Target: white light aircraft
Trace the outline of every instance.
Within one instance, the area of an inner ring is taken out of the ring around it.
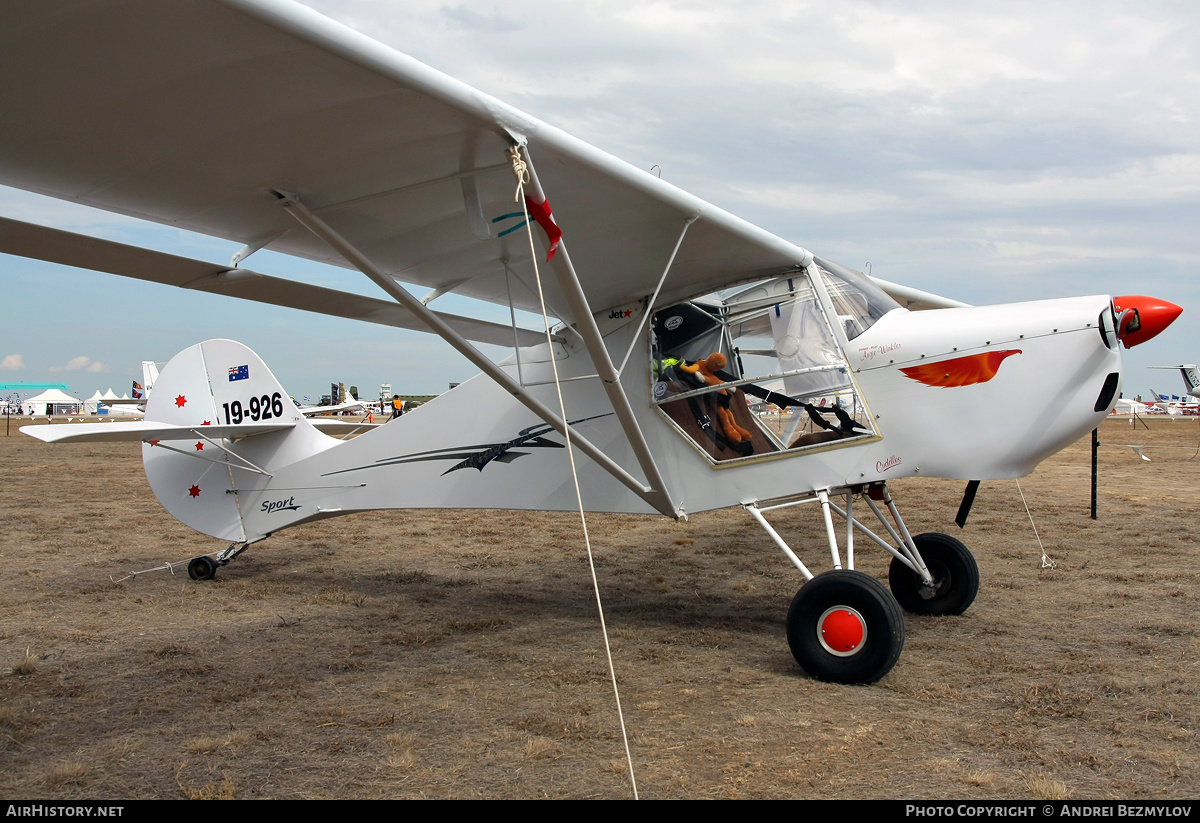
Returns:
[[[161,371],[142,421],[115,433],[141,442],[149,484],[169,513],[230,546],[215,557],[192,560],[192,576],[208,577],[249,546],[290,525],[369,509],[462,507],[573,510],[577,504],[564,446],[569,431],[585,508],[671,517],[741,504],[806,578],[787,614],[788,645],[806,672],[834,682],[871,682],[887,674],[900,655],[906,631],[902,613],[962,614],[980,584],[976,562],[962,542],[942,534],[910,535],[892,498],[891,481],[917,475],[969,480],[960,520],[981,480],[1019,477],[1103,421],[1121,388],[1122,350],[1162,332],[1181,309],[1152,298],[1096,296],[974,307],[868,277],[788,242],[309,9],[279,0],[67,0],[9,6],[0,33],[0,183],[244,243],[228,266],[187,259],[6,219],[0,220],[0,251],[203,291],[437,333],[484,373],[404,417],[352,440],[337,441],[314,430],[254,351],[231,340],[208,340],[178,353]],[[392,299],[372,299],[263,275],[240,266],[262,248],[360,270]],[[449,292],[555,318],[547,333],[432,311],[426,304]],[[767,521],[768,512],[809,501],[823,514],[822,548],[805,562]],[[792,411],[795,433],[782,437],[748,413],[746,394]],[[853,567],[864,539],[892,554],[889,588]],[[117,427],[45,426],[26,430],[45,440],[112,437]],[[513,346],[513,356],[494,364],[471,341]],[[1036,413],[1013,413],[1014,396],[1046,398]],[[833,569],[816,575],[807,565],[824,554]],[[400,281],[432,290],[418,299]]]
[[[357,411],[367,412],[370,404],[365,401],[352,399],[345,402],[333,405],[303,406],[296,407],[300,413],[308,417],[325,414],[335,414],[340,412]]]
[[[1185,416],[1195,416],[1200,410],[1200,403],[1194,402],[1182,402],[1178,398],[1174,399],[1169,395],[1162,395],[1151,389],[1151,394],[1155,399],[1151,401],[1151,413],[1166,414],[1173,419]],[[1155,413],[1154,409],[1160,410]]]
[[[1186,364],[1173,367],[1160,366],[1150,368],[1161,369],[1177,369],[1180,371],[1188,396],[1200,398],[1200,369],[1194,364]],[[1156,392],[1155,397],[1162,398]]]
[[[122,417],[138,419],[144,419],[145,408],[148,397],[158,374],[157,364],[153,361],[142,361],[143,383],[133,382],[132,387],[133,397],[127,398],[115,398],[103,401],[102,405],[106,406],[110,417]]]
[[[138,401],[132,404],[123,401],[126,399],[113,399],[101,402],[106,408],[104,413],[111,419],[121,418],[134,419],[144,419],[144,410],[138,407]]]

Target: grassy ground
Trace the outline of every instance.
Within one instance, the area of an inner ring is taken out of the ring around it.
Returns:
[[[250,550],[206,584],[161,571],[114,584],[109,578],[222,548],[171,520],[148,492],[136,445],[48,446],[15,434],[0,441],[0,792],[9,797],[628,797],[630,788],[576,516],[509,512],[387,512],[345,517],[287,530]],[[964,533],[952,524],[963,484],[919,478],[893,486],[912,531],[952,531],[975,550],[983,578],[977,603],[961,618],[907,617],[908,643],[897,667],[876,686],[846,687],[812,681],[790,659],[782,623],[800,577],[741,509],[702,514],[680,524],[657,518],[595,515],[589,520],[639,786],[642,797],[999,798],[1185,798],[1199,796],[1200,591],[1195,548],[1200,480],[1196,421],[1152,421],[1149,430],[1113,420],[1102,427],[1100,520],[1088,519],[1088,443],[1069,448],[1020,482],[1052,565],[1045,565],[1015,481],[985,483]],[[822,541],[820,519],[806,506],[772,518],[794,544]],[[886,578],[886,556],[862,552],[858,567]],[[1124,444],[1145,445],[1146,463]]]

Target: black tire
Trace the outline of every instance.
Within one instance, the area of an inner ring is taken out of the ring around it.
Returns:
[[[888,590],[876,579],[858,571],[833,570],[814,577],[801,588],[792,601],[787,618],[787,637],[794,658],[807,673],[818,680],[847,684],[865,684],[877,681],[889,672],[898,660],[904,645],[905,629],[902,611]],[[843,620],[843,626],[854,626],[862,629],[858,643],[853,637],[838,648],[828,629],[831,620]]]
[[[193,559],[188,565],[188,573],[190,578],[194,580],[210,580],[214,578],[216,573],[217,567],[216,563],[209,556],[200,556]]]
[[[935,588],[931,591],[923,585],[919,575],[899,560],[893,558],[889,572],[889,585],[896,599],[903,608],[911,613],[925,615],[960,615],[972,604],[978,592],[980,578],[977,563],[968,548],[954,537],[939,533],[925,533],[912,538],[934,580]]]

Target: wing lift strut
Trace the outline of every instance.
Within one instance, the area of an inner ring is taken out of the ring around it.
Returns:
[[[574,429],[569,440],[592,460],[660,514],[677,519],[682,512],[673,503],[636,419],[631,405],[619,381],[619,375],[610,358],[563,243],[556,254],[553,268],[592,360],[617,418],[648,482],[642,482]],[[305,206],[295,193],[273,190],[280,204],[301,224],[374,282],[388,294],[548,425],[565,436],[567,424],[561,417],[528,392],[420,300],[411,294],[324,221]],[[532,184],[539,197],[543,194],[530,164]]]
[[[822,490],[768,500],[743,502],[743,506],[753,517],[808,581],[815,576],[763,515],[767,512],[817,502],[821,505],[831,557],[834,569],[854,569],[854,534],[856,528],[870,540],[885,550],[919,576],[925,585],[931,587],[935,585],[934,579],[901,517],[885,481],[866,485],[856,485],[837,490]],[[865,501],[893,543],[882,538],[854,516],[853,504],[856,496]],[[837,513],[846,523],[846,562],[844,567],[831,513]],[[845,497],[844,509],[833,501],[833,497]],[[888,521],[878,503],[884,504],[893,522]]]

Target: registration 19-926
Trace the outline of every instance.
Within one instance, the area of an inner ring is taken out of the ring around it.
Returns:
[[[223,404],[227,424],[240,424],[245,420],[255,421],[266,420],[273,418],[282,418],[284,409],[280,392],[276,392],[271,395],[253,396],[245,406],[238,400]]]

